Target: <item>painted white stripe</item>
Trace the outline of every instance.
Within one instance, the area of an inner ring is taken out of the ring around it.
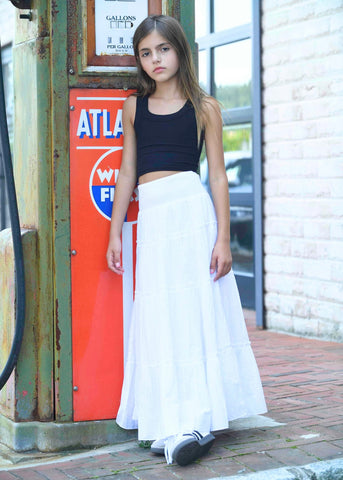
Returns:
[[[97,146],[77,146],[76,149],[79,150],[88,150],[86,149],[93,150],[111,150],[115,151],[119,149],[121,149],[124,147],[115,147]]]

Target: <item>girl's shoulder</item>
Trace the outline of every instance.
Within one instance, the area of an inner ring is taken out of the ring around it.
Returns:
[[[136,111],[136,107],[137,99],[136,95],[132,94],[124,101],[123,108],[123,115],[130,118],[132,124],[134,121]]]
[[[219,103],[215,98],[209,95],[207,95],[202,98],[202,108],[205,114],[209,114],[214,111],[216,112],[220,112],[221,111]]]
[[[135,94],[131,94],[130,96],[126,98],[123,108],[127,110],[130,109],[135,108],[137,100],[137,96]]]
[[[203,117],[205,120],[205,126],[209,125],[210,124],[216,120],[220,120],[221,122],[221,110],[219,102],[213,97],[208,95],[207,95],[203,97],[202,101],[202,105]]]

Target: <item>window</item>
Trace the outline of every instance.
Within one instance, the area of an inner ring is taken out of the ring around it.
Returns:
[[[196,40],[199,48],[199,55],[198,59],[200,84],[205,91],[215,97],[221,103],[223,119],[223,137],[224,155],[230,195],[231,231],[231,248],[233,256],[233,266],[241,296],[243,306],[256,309],[257,323],[262,326],[263,310],[263,294],[262,290],[261,185],[260,95],[259,64],[260,50],[259,43],[259,1],[243,0],[237,3],[233,0],[195,0],[195,9]],[[206,159],[204,153],[201,158],[201,166],[200,170],[203,183],[208,184]]]

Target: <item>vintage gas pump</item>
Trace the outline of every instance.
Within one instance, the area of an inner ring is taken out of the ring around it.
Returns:
[[[192,45],[194,45],[194,2],[187,0],[85,0],[55,1],[32,0],[30,10],[19,10],[16,22],[16,43],[14,47],[15,124],[14,172],[16,180],[24,250],[27,300],[23,352],[19,357],[17,368],[0,395],[0,441],[16,450],[38,449],[48,451],[80,446],[92,446],[123,441],[136,434],[121,430],[114,421],[119,404],[127,334],[134,291],[135,244],[138,198],[134,191],[123,230],[123,259],[125,274],[123,278],[116,276],[107,269],[105,258],[113,196],[120,163],[123,140],[121,116],[123,101],[135,90],[135,61],[132,49],[132,36],[137,25],[147,14],[160,13],[174,16],[180,20]],[[0,322],[7,322],[9,332],[14,321],[14,298],[10,298],[10,314]],[[8,278],[9,290],[15,282]]]

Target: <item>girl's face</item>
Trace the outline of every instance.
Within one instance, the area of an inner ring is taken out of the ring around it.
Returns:
[[[163,37],[155,30],[140,41],[138,48],[138,54],[142,68],[148,76],[157,82],[165,82],[173,78],[178,74],[179,68],[179,60],[175,48]]]

